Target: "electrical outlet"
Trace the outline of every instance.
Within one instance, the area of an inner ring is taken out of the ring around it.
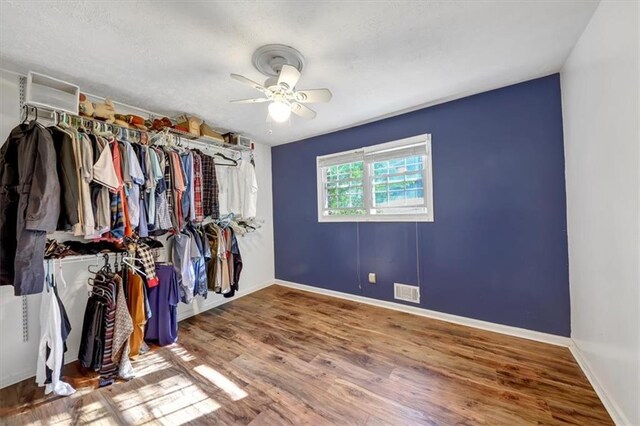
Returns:
[[[369,283],[374,284],[376,283],[376,274],[374,273],[369,273],[368,276]]]

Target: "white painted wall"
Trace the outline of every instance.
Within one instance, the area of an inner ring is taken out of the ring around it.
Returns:
[[[0,289],[0,388],[35,375],[37,356],[36,352],[40,333],[39,321],[40,295],[27,296],[29,317],[28,325],[29,337],[28,342],[23,342],[21,321],[22,311],[21,297],[13,297],[13,287],[3,285]],[[271,152],[269,146],[258,144],[255,153],[257,179],[259,187],[257,218],[264,221],[259,231],[239,238],[239,244],[243,260],[243,270],[240,282],[240,296],[254,289],[273,282],[274,271],[271,168]],[[96,261],[86,261],[63,264],[63,272],[68,286],[58,290],[69,315],[73,328],[68,341],[68,350],[65,361],[69,362],[76,359],[79,346],[82,323],[88,292],[86,267]],[[0,143],[4,143],[11,129],[19,123],[19,102],[18,77],[0,70]],[[178,310],[179,320],[233,299],[225,299],[220,295],[210,294],[206,301],[197,296],[193,305],[180,304]],[[61,239],[67,236],[59,233]]]
[[[619,424],[640,425],[640,343],[639,202],[640,192],[639,169],[639,65],[639,9],[638,2],[602,1],[561,71],[566,165],[572,332],[577,351],[615,421]]]

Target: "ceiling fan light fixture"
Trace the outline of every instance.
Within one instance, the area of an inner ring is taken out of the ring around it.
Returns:
[[[284,122],[288,120],[291,114],[291,106],[286,103],[278,101],[274,101],[269,105],[268,109],[270,117],[275,121],[280,123]]]
[[[232,78],[262,93],[263,97],[252,99],[245,99],[235,100],[230,102],[244,104],[269,102],[267,121],[273,121],[279,123],[283,123],[289,120],[292,113],[306,120],[310,120],[316,117],[317,113],[304,104],[328,102],[332,99],[331,91],[327,88],[296,90],[301,74],[304,60],[300,52],[288,46],[282,45],[267,45],[260,48],[254,53],[253,62],[257,69],[269,77],[262,85],[241,75],[231,74]]]

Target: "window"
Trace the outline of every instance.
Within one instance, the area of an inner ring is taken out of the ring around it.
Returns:
[[[426,134],[405,139],[346,152],[317,157],[318,217],[319,222],[370,221],[433,221],[431,154],[430,135]]]

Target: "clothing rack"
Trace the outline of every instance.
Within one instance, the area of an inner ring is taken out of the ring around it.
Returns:
[[[92,260],[98,260],[103,259],[105,255],[110,256],[114,255],[114,261],[116,256],[121,254],[125,254],[128,252],[125,251],[121,252],[107,252],[94,254],[82,255],[72,255],[64,257],[58,258],[45,258],[44,262],[52,261],[55,263],[60,263],[64,264],[80,262],[84,262]],[[149,248],[151,251],[166,250],[166,247]]]
[[[163,138],[168,139],[170,145],[174,144],[182,147],[191,145],[195,148],[209,149],[213,149],[217,152],[221,151],[225,151],[236,157],[237,153],[250,152],[253,157],[253,150],[235,145],[226,144],[207,139],[207,140],[202,139],[184,138],[179,134],[166,129],[158,132],[152,132],[149,141],[150,145],[158,145],[159,140]]]
[[[181,144],[197,144],[203,147],[224,150],[236,154],[240,152],[249,152],[253,153],[253,149],[238,145],[232,145],[210,139],[206,139],[195,137],[186,137],[177,132],[165,130],[157,131],[146,131],[134,128],[129,128],[106,122],[93,118],[72,114],[65,111],[39,106],[33,106],[25,103],[26,114],[24,118],[28,119],[30,110],[34,112],[36,120],[40,118],[40,112],[48,113],[48,119],[57,124],[60,117],[69,117],[75,120],[92,124],[92,128],[102,127],[111,132],[118,135],[126,134],[128,137],[130,132],[138,135],[138,141],[142,140],[140,135],[145,134],[148,140],[152,140],[158,137],[167,137],[177,141]],[[153,115],[149,118],[152,119],[157,116]]]

